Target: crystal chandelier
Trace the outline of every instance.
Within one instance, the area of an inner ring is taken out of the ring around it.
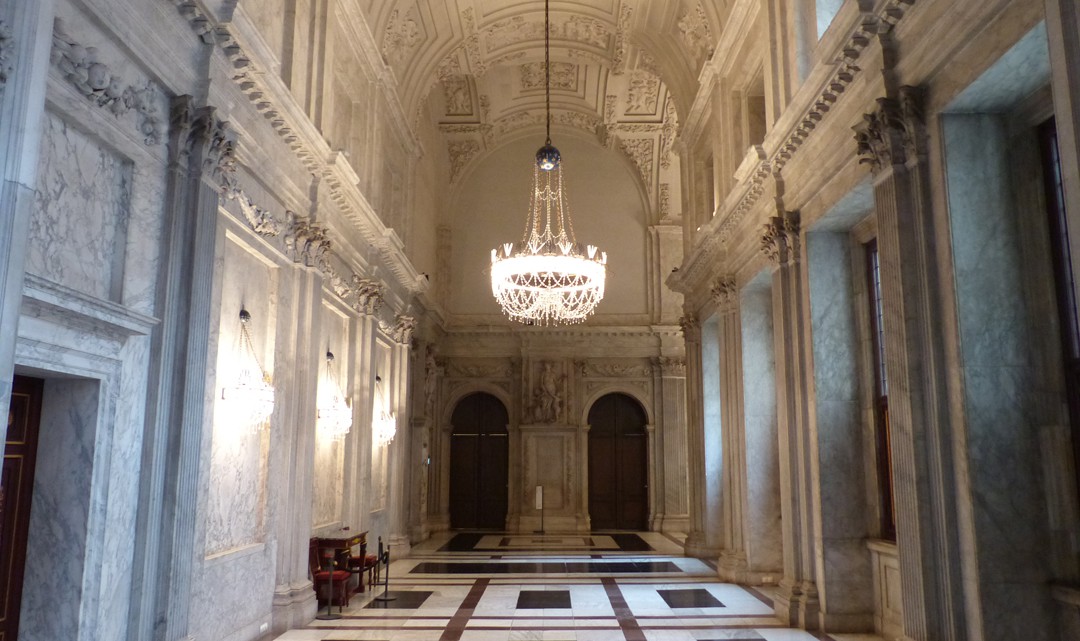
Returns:
[[[234,420],[258,429],[266,423],[273,411],[275,402],[275,392],[268,375],[263,369],[252,344],[249,328],[251,316],[247,310],[241,309],[239,316],[240,324],[240,342],[238,358],[238,367],[235,382],[222,388],[222,398]]]
[[[564,200],[560,152],[551,144],[550,81],[550,33],[549,0],[545,0],[545,62],[546,142],[537,152],[528,220],[522,242],[505,244],[491,251],[491,274],[493,294],[504,312],[511,320],[534,325],[561,325],[581,322],[592,313],[604,295],[606,254],[590,244],[583,249],[576,241]]]
[[[321,433],[334,440],[343,439],[350,431],[353,420],[352,410],[336,380],[332,365],[335,357],[331,351],[326,351],[326,376],[320,381],[317,408],[317,424]]]

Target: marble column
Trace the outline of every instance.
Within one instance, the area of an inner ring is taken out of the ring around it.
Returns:
[[[24,264],[32,207],[37,181],[38,157],[45,111],[44,106],[53,28],[53,0],[38,0],[34,2],[10,2],[0,8],[0,51],[4,51],[8,67],[0,69],[0,164],[3,168],[0,190],[0,407],[7,408],[10,402],[16,333],[23,293]],[[6,439],[7,426],[5,421],[0,427],[0,435]]]
[[[701,341],[701,327],[695,315],[688,314],[680,320],[686,346],[686,380],[688,475],[690,529],[684,544],[685,555],[703,557],[707,555],[705,535],[706,504],[705,483],[705,449]]]
[[[430,464],[434,421],[433,416],[437,402],[438,370],[436,362],[434,345],[426,340],[416,340],[412,356],[412,395],[410,425],[411,444],[410,483],[412,488],[409,494],[409,530],[410,540],[415,543],[426,539],[430,532],[429,520]]]
[[[772,320],[772,299],[768,276],[763,274],[740,290],[732,276],[721,276],[711,288],[718,311],[718,328],[721,356],[720,367],[723,432],[723,455],[722,536],[719,575],[726,580],[749,584],[776,584],[782,575],[783,558],[781,534],[780,477],[778,463],[778,446]]]
[[[381,303],[381,296],[360,294],[354,307],[358,314],[352,334],[354,376],[353,380],[354,424],[349,436],[345,467],[344,520],[352,527],[360,531],[368,530],[370,518],[370,492],[372,468],[372,419],[374,407],[376,337],[378,330],[378,320],[374,312]],[[373,538],[368,550],[373,550],[375,542]]]
[[[148,386],[147,419],[142,456],[142,468],[129,639],[174,641],[188,637],[198,483],[204,422],[212,295],[220,191],[234,168],[234,139],[212,107],[197,108],[190,96],[181,96],[173,100],[170,128],[169,158],[164,227],[155,311],[161,322],[154,332]]]
[[[390,514],[388,543],[393,546],[395,557],[407,555],[410,548],[410,540],[408,534],[408,505],[414,498],[409,492],[407,480],[416,462],[409,455],[412,448],[410,423],[409,396],[410,346],[416,321],[412,316],[397,315],[392,335],[394,343],[391,358],[391,381],[388,389],[391,396],[391,404],[398,427],[397,438],[391,444],[389,468],[389,506]]]
[[[784,623],[807,629],[817,629],[819,608],[813,540],[818,515],[813,500],[812,460],[816,449],[810,437],[807,388],[810,373],[806,352],[808,339],[803,282],[802,246],[798,212],[781,212],[764,226],[761,249],[774,267],[772,276],[773,324],[782,517],[783,563],[784,574],[774,599],[776,614]]]
[[[866,115],[856,134],[858,152],[873,172],[885,335],[886,374],[889,385],[889,404],[898,547],[902,586],[904,638],[920,641],[944,641],[966,639],[964,595],[959,544],[952,445],[948,430],[945,350],[940,317],[941,281],[936,262],[936,233],[930,204],[927,159],[920,91],[903,86],[896,97],[878,99],[878,109]]]
[[[657,401],[656,426],[647,426],[648,435],[653,447],[650,451],[650,492],[652,501],[650,505],[653,516],[650,526],[653,531],[685,531],[687,520],[687,487],[689,479],[687,473],[686,388],[686,360],[678,357],[661,357],[654,360],[654,381]]]
[[[300,267],[282,272],[282,303],[277,306],[277,332],[274,338],[275,362],[293,364],[275,372],[276,401],[275,416],[280,419],[272,422],[268,482],[270,497],[282,497],[269,505],[269,525],[278,541],[275,586],[272,601],[272,626],[275,634],[305,623],[315,614],[317,604],[314,590],[308,576],[308,547],[312,529],[318,374],[326,346],[319,344],[321,316],[322,279],[317,270]]]

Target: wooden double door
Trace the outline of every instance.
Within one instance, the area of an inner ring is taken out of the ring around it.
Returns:
[[[13,641],[17,638],[26,552],[30,520],[30,511],[44,380],[15,376],[10,404],[7,414],[7,432],[0,486],[0,641]]]
[[[603,396],[589,410],[588,461],[588,501],[592,530],[632,530],[641,531],[647,529],[648,489],[646,414],[638,402],[628,395],[616,393]]]
[[[451,421],[452,426],[450,456],[450,519],[452,529],[505,529],[508,503],[508,413],[502,402],[490,394],[476,393],[465,397],[456,405]]]

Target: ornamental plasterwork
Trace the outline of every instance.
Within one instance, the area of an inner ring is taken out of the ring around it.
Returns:
[[[627,56],[628,36],[631,26],[631,19],[633,12],[633,6],[628,2],[624,2],[621,7],[616,29],[614,51],[612,58],[612,73],[616,75],[623,73]]]
[[[391,14],[384,31],[382,53],[388,64],[394,65],[403,61],[419,43],[423,35],[415,15],[416,6],[414,6],[406,13],[394,8]]]
[[[637,168],[646,186],[651,190],[653,170],[655,141],[651,138],[636,138],[634,139],[620,139],[619,145],[622,150],[631,160]]]
[[[578,68],[576,64],[561,62],[551,62],[550,69],[551,88],[556,89],[576,91],[578,82]],[[545,73],[544,62],[530,62],[519,66],[522,91],[541,89],[545,88]]]
[[[696,342],[700,342],[700,324],[697,318],[692,315],[685,315],[679,318],[679,324],[683,334],[684,339],[687,343]]]
[[[540,21],[530,21],[522,16],[516,16],[495,22],[482,31],[486,52],[491,53],[499,49],[525,41],[544,38],[544,23]],[[552,18],[550,37],[554,40],[570,40],[606,50],[609,46],[611,34],[603,23],[595,19],[578,15],[574,15],[564,19]]]
[[[658,198],[659,202],[659,211],[662,221],[670,218],[671,214],[670,183],[661,183],[659,186],[659,194]]]
[[[492,362],[464,362],[452,360],[447,363],[446,370],[447,376],[453,378],[508,379],[512,374],[512,366],[504,361]]]
[[[579,372],[582,377],[590,378],[641,378],[649,376],[650,372],[649,368],[641,364],[621,363],[595,363],[586,361],[579,363]]]
[[[469,81],[465,75],[452,75],[442,79],[442,84],[445,100],[447,116],[472,116],[474,112]]]
[[[13,33],[5,21],[0,20],[0,91],[1,93],[9,77],[13,71],[14,43]]]
[[[641,115],[653,115],[658,112],[657,106],[660,84],[659,78],[642,71],[636,71],[631,74],[627,98],[626,114]]]
[[[274,237],[280,235],[284,227],[282,222],[276,219],[270,211],[260,207],[239,188],[228,195],[228,199],[234,199],[238,202],[241,212],[249,226],[255,233],[265,237]],[[294,219],[296,215],[292,212],[287,212],[287,218]]]
[[[135,111],[138,130],[144,137],[145,145],[155,145],[163,141],[165,118],[159,107],[164,98],[153,82],[148,80],[142,86],[128,83],[106,64],[98,59],[98,51],[96,47],[82,45],[68,35],[60,18],[55,18],[50,60],[67,82],[86,98],[118,117]]]
[[[456,181],[465,165],[480,152],[481,148],[480,143],[475,140],[458,140],[448,142],[448,151],[450,158],[450,179],[451,183]]]
[[[701,62],[712,53],[711,49],[712,45],[709,25],[702,5],[698,3],[693,9],[688,9],[678,21],[677,26],[683,42],[691,53],[696,62]]]
[[[479,43],[480,41],[480,35],[477,29],[475,19],[474,11],[471,7],[464,10],[461,14],[464,33],[464,41],[463,45],[468,63],[473,74],[477,76],[483,75],[487,69],[487,65],[482,56]]]
[[[898,100],[883,98],[878,100],[878,109],[863,116],[863,122],[854,128],[860,163],[869,164],[874,174],[889,165],[903,164],[911,157],[925,153],[925,129],[921,103],[921,90],[916,87],[905,86],[900,88]]]
[[[669,168],[671,163],[673,145],[678,132],[678,125],[677,112],[673,100],[669,97],[666,102],[662,131],[663,131],[660,156],[661,167],[665,169]]]

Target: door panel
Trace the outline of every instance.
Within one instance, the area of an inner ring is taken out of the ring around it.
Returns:
[[[503,529],[505,525],[508,503],[507,489],[508,477],[508,435],[506,431],[508,415],[504,406],[496,397],[478,392],[460,400],[451,419],[452,427],[450,460],[450,505],[451,527],[458,529]]]
[[[13,641],[17,638],[32,491],[43,386],[43,380],[15,376],[8,414],[8,427],[0,485],[0,641]]]
[[[642,530],[647,528],[648,492],[646,416],[639,404],[632,398],[623,394],[610,394],[598,399],[590,410],[588,447],[589,511],[593,530],[623,529]]]

